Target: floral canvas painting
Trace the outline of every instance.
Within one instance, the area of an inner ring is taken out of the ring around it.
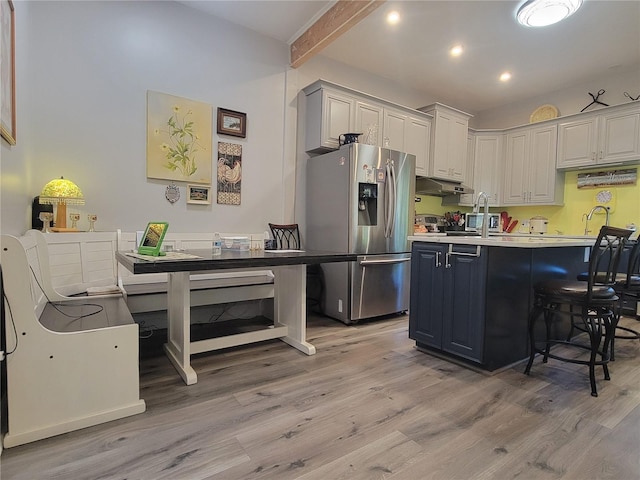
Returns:
[[[217,179],[217,204],[240,205],[241,193],[242,167],[242,145],[220,142],[219,141],[218,146]]]
[[[212,176],[211,148],[212,128],[212,109],[208,104],[158,92],[147,91],[147,177],[150,178],[206,184],[211,184]]]

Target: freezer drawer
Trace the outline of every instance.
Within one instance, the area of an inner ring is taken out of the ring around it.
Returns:
[[[357,261],[352,263],[352,269],[350,317],[352,321],[405,311],[409,309],[410,259],[411,253],[396,254],[366,255],[358,257]]]

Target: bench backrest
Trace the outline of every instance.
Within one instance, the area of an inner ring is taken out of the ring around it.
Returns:
[[[8,305],[7,312],[16,322],[24,318],[39,317],[47,303],[47,298],[42,287],[42,274],[37,249],[37,244],[35,238],[26,236],[20,238],[8,235],[1,235],[1,260],[3,271],[3,285]]]

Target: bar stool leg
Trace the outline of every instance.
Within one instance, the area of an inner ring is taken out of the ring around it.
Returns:
[[[528,320],[528,324],[530,347],[530,351],[529,360],[525,369],[524,374],[529,375],[534,359],[536,352],[536,345],[534,333],[536,320],[543,311],[540,305],[539,299],[536,299]]]
[[[548,363],[549,354],[551,349],[551,327],[553,319],[555,315],[556,304],[549,304],[543,307],[544,313],[545,329],[546,335],[545,340],[546,340],[544,353],[543,358],[543,363]]]
[[[588,364],[589,368],[589,376],[591,387],[591,396],[598,397],[595,375],[595,363],[600,339],[598,338],[597,329],[593,322],[593,317],[589,316],[589,312],[584,309],[582,319],[590,341],[590,355]]]

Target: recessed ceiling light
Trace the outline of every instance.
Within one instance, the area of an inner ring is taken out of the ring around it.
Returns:
[[[577,11],[582,4],[583,0],[527,0],[518,10],[516,16],[518,22],[524,26],[533,27],[541,27],[550,25],[558,22],[568,17]]]
[[[392,11],[388,13],[386,18],[388,23],[393,25],[398,23],[400,19],[400,14],[396,11]]]
[[[456,45],[452,47],[449,52],[451,56],[456,57],[460,56],[463,52],[464,50],[462,45]]]
[[[505,82],[509,81],[512,77],[511,73],[509,72],[504,72],[499,76],[500,81]]]

